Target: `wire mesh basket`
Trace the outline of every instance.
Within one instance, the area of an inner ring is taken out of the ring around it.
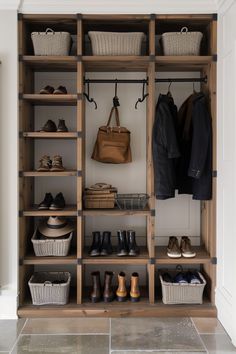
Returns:
[[[117,194],[116,199],[116,203],[119,208],[120,209],[124,210],[128,209],[129,210],[140,209],[144,209],[147,205],[149,197],[147,194],[143,193],[134,193],[132,194]]]

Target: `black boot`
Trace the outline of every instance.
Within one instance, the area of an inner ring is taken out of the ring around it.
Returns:
[[[99,231],[96,231],[92,233],[93,237],[92,246],[91,244],[90,252],[90,256],[98,256],[100,255],[101,245],[101,235]]]
[[[127,232],[128,246],[129,256],[136,256],[138,255],[140,251],[139,248],[136,243],[135,235],[135,231],[131,230],[128,230]]]
[[[118,247],[117,256],[127,256],[128,254],[128,248],[126,235],[126,231],[119,231],[121,230],[117,231],[118,241]]]
[[[101,247],[101,251],[100,255],[102,256],[106,256],[112,253],[111,236],[111,232],[107,231],[104,231],[103,233]]]
[[[61,119],[59,119],[58,128],[57,127],[57,132],[68,132],[68,129],[65,124],[65,120]]]

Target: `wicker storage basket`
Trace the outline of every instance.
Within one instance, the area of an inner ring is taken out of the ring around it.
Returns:
[[[28,282],[31,294],[33,305],[43,305],[50,304],[63,305],[67,303],[69,298],[69,294],[70,286],[71,276],[69,272],[38,272],[33,275]],[[58,284],[55,282],[61,282]]]
[[[91,199],[86,197],[84,201],[85,207],[85,208],[90,209],[110,209],[114,208],[115,204],[115,198],[105,198],[95,199],[91,198]]]
[[[71,44],[71,38],[70,33],[66,32],[55,32],[51,29],[49,28],[44,32],[33,32],[31,33],[31,37],[33,42],[34,52],[35,55],[43,55],[47,56],[54,55],[64,56],[69,55],[70,48]]]
[[[129,32],[125,33],[107,32],[89,31],[88,34],[91,41],[93,55],[141,55],[141,48],[142,42],[146,37],[144,33],[140,32]]]
[[[201,42],[203,35],[201,32],[188,32],[188,31],[187,27],[183,27],[180,32],[170,32],[162,34],[162,43],[163,47],[164,55],[174,55],[178,56],[185,55],[199,55]]]
[[[72,240],[73,232],[70,233],[69,237],[68,237],[64,239],[51,239],[49,238],[44,240],[42,239],[38,239],[37,234],[38,236],[38,228],[36,228],[32,237],[31,240],[33,244],[34,251],[36,256],[67,256],[69,252],[71,240]]]
[[[164,304],[202,304],[203,300],[203,293],[206,282],[204,278],[201,273],[198,272],[200,279],[201,277],[202,283],[200,284],[187,284],[171,283],[163,281],[162,275],[160,275],[160,279],[162,288],[162,300]]]

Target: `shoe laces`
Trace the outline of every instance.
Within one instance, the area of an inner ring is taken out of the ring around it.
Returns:
[[[56,157],[55,155],[52,162],[52,166],[55,167],[62,167],[62,157],[60,155],[56,155]]]
[[[51,165],[51,161],[49,156],[45,155],[39,160],[42,167],[50,167]]]

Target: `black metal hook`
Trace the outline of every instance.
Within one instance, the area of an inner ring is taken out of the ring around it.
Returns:
[[[142,96],[140,99],[139,97],[135,105],[135,109],[137,109],[137,107],[138,103],[142,103],[147,97],[149,95],[147,92],[145,95],[145,87],[146,83],[144,81],[143,83],[142,92]]]
[[[97,105],[96,101],[92,98],[90,98],[89,83],[89,79],[85,80],[87,81],[87,93],[83,92],[85,93],[83,93],[86,98],[88,102],[96,104],[95,105],[95,109],[97,109]]]
[[[117,95],[117,91],[118,81],[116,78],[115,83],[115,96],[113,98],[113,106],[116,107],[120,106],[119,99]]]

